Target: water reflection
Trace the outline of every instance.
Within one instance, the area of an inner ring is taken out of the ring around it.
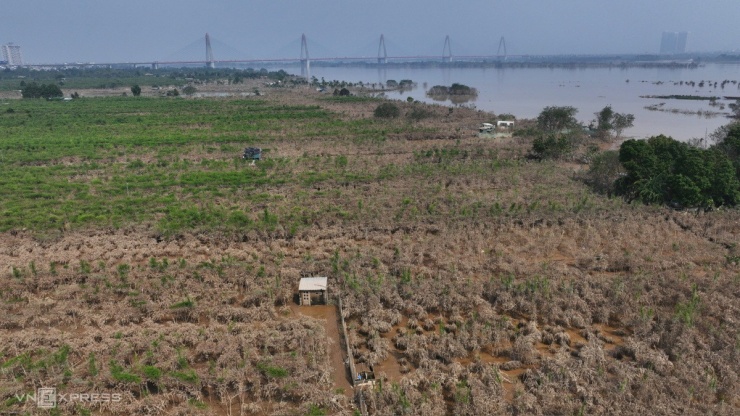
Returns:
[[[443,102],[448,101],[453,104],[458,105],[476,101],[478,96],[472,95],[465,95],[435,94],[433,95],[427,95],[433,100],[439,102]]]

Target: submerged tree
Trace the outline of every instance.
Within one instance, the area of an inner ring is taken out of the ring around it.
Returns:
[[[595,113],[596,117],[597,126],[596,127],[598,131],[603,132],[607,132],[612,129],[612,121],[614,116],[614,112],[610,105],[606,105],[600,112]]]
[[[616,138],[619,138],[624,130],[633,126],[634,120],[634,115],[623,113],[615,113],[609,104],[600,111],[596,113],[596,127],[597,131],[602,138],[609,138],[611,131],[614,131]]]
[[[633,126],[635,118],[633,114],[629,114],[615,113],[612,123],[612,128],[614,131],[617,139],[621,137],[621,135],[624,130]]]

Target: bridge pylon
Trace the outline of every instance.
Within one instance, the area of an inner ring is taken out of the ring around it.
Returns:
[[[310,61],[307,43],[307,39],[305,34],[302,34],[301,41],[301,52],[300,56],[301,70],[301,76],[310,81]]]
[[[497,57],[502,58],[506,60],[507,53],[506,44],[504,36],[503,35],[500,39],[497,52]],[[503,48],[503,54],[502,56],[501,52]]]
[[[156,61],[152,63],[151,64],[151,69],[154,70],[158,70],[159,68],[159,63],[160,62]]]
[[[384,36],[385,35],[381,34],[379,43],[378,52],[378,63],[379,65],[383,65],[387,63],[387,52],[385,43]]]
[[[215,62],[211,45],[210,37],[208,33],[205,34],[206,54],[206,67],[211,69],[215,68]]]
[[[447,35],[445,39],[444,45],[442,53],[442,62],[444,63],[448,63],[452,62],[452,57],[451,44],[449,35]]]

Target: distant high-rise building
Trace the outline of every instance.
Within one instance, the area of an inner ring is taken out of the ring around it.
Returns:
[[[8,65],[13,66],[19,66],[23,64],[20,46],[12,43],[7,43],[9,44],[2,45],[2,50],[4,59]]]
[[[685,53],[686,51],[687,40],[688,34],[687,32],[678,32],[677,36],[676,49],[676,53]]]
[[[661,40],[660,53],[663,54],[669,54],[684,53],[686,49],[686,46],[688,34],[687,32],[663,32]]]

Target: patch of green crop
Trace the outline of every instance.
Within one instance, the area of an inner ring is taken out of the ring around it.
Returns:
[[[297,198],[292,187],[308,190],[339,183],[345,186],[389,180],[405,175],[431,176],[444,172],[458,174],[486,169],[480,161],[473,167],[458,163],[442,167],[422,160],[413,166],[401,167],[390,165],[378,172],[376,166],[353,166],[355,159],[345,155],[289,158],[271,155],[286,143],[297,144],[337,137],[359,146],[367,146],[377,152],[391,134],[423,130],[407,123],[388,125],[370,119],[344,120],[315,105],[274,105],[258,98],[228,100],[166,99],[146,97],[82,98],[69,101],[11,100],[7,105],[12,110],[0,113],[0,231],[25,228],[42,234],[87,227],[119,228],[128,224],[150,223],[167,236],[187,230],[215,230],[245,233],[250,230],[274,230],[281,226],[293,235],[302,226],[310,224],[324,214],[346,219],[356,218],[346,207],[305,209],[300,201],[292,201],[299,210],[277,208],[285,198]],[[256,145],[263,147],[265,158],[253,166],[239,157],[242,148]]]

